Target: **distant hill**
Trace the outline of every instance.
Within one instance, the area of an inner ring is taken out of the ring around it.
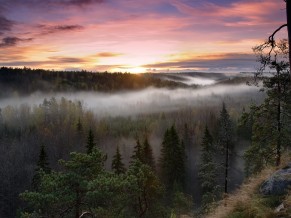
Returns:
[[[37,91],[46,92],[63,92],[86,91],[116,92],[126,90],[137,90],[149,87],[165,87],[169,88],[186,87],[188,86],[180,82],[165,80],[146,74],[113,73],[104,72],[102,73],[96,73],[84,71],[77,72],[73,71],[52,71],[39,69],[21,68],[12,68],[2,67],[0,70],[0,84],[1,92],[0,97],[6,97],[12,94],[15,95],[26,95]]]
[[[131,91],[144,89],[149,87],[164,88],[196,88],[201,86],[237,84],[245,83],[252,78],[243,74],[204,73],[203,72],[171,73],[149,73],[141,74],[119,73],[76,71],[55,71],[39,69],[21,68],[12,68],[2,67],[0,70],[0,98],[7,97],[12,95],[21,96],[28,95],[38,91],[46,93],[57,92],[95,91],[104,92],[108,92]]]

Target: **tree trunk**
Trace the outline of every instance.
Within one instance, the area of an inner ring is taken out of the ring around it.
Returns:
[[[291,63],[291,48],[290,50],[291,46],[291,0],[286,0],[286,6],[287,22],[288,36],[289,52],[289,63]],[[291,75],[291,69],[290,71],[290,77]]]
[[[277,143],[277,147],[276,152],[277,150],[276,166],[279,166],[281,161],[281,107],[280,109],[281,105],[281,103],[279,99],[277,111],[278,114],[277,114],[278,134]]]
[[[277,129],[278,133],[277,140],[276,157],[276,166],[279,166],[281,161],[281,88],[280,73],[279,69],[277,69],[278,81],[278,87],[277,91],[278,97],[277,114]],[[289,51],[290,53],[290,48]]]
[[[229,144],[227,141],[226,145],[226,149],[225,164],[225,182],[224,193],[227,194],[228,192],[228,175],[229,159]]]

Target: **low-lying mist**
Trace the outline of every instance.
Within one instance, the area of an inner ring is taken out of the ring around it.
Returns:
[[[41,104],[45,98],[49,99],[53,97],[57,99],[64,98],[74,101],[81,101],[86,109],[90,109],[99,116],[132,116],[140,114],[146,114],[151,113],[172,111],[187,107],[220,105],[222,101],[236,101],[242,104],[250,102],[252,100],[262,99],[263,94],[259,92],[257,87],[249,86],[242,84],[240,85],[221,85],[207,86],[195,89],[188,88],[186,89],[182,89],[148,88],[143,90],[137,91],[113,93],[89,92],[56,93],[45,93],[37,92],[25,97],[12,97],[4,99],[0,99],[0,107],[3,108],[9,105],[16,107],[25,104],[32,106]]]
[[[248,76],[248,75],[245,74],[231,73],[213,73],[193,72],[190,72],[186,73],[161,73],[155,76],[163,80],[168,80],[176,82],[183,83],[187,85],[199,85],[201,86],[212,85],[222,81],[239,77],[244,77]],[[251,78],[254,74],[250,74]]]

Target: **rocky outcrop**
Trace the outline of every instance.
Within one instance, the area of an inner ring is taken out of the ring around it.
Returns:
[[[285,194],[289,187],[290,189],[291,185],[291,161],[287,166],[277,171],[271,175],[268,179],[264,181],[260,188],[260,193],[264,195],[280,195]]]

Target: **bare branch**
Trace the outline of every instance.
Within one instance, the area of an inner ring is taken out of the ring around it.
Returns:
[[[273,32],[269,37],[269,41],[271,44],[273,48],[274,44],[273,43],[275,42],[274,37],[276,33],[282,29],[282,28],[287,27],[287,24],[284,24],[282,25]]]

